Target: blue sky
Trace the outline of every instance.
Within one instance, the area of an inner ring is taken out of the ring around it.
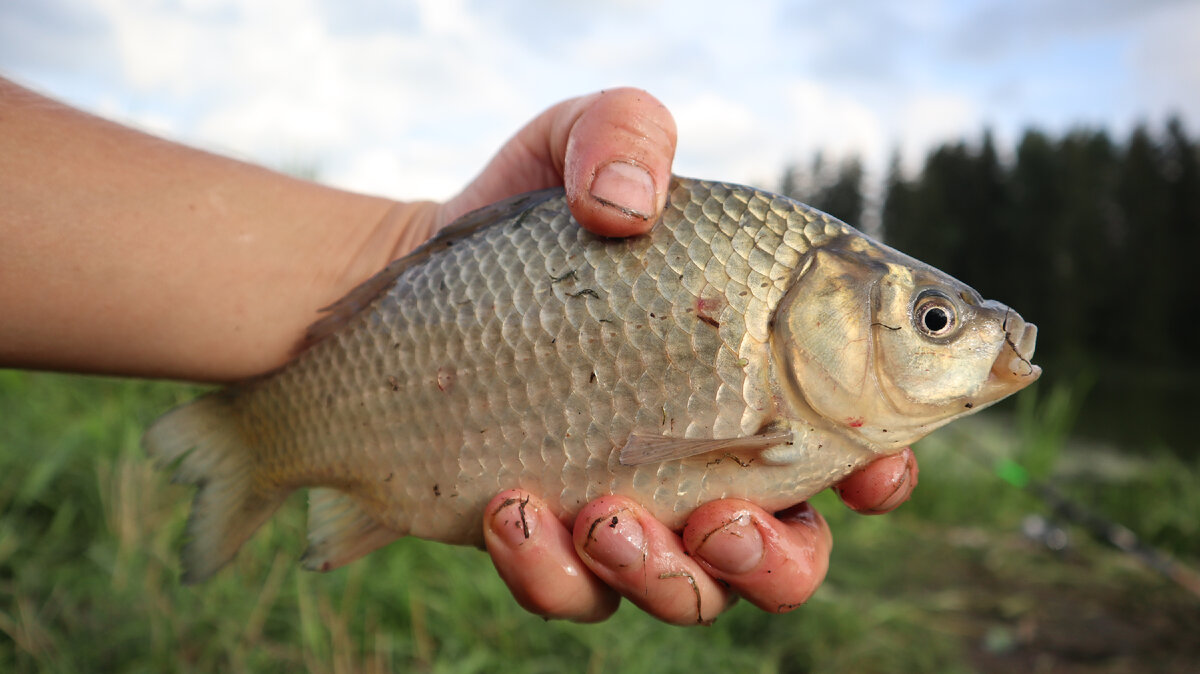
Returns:
[[[1031,124],[1055,132],[1078,124],[1103,125],[1121,134],[1143,119],[1157,124],[1176,112],[1193,132],[1200,131],[1200,2],[1192,0],[914,0],[899,4],[860,0],[786,2],[782,0],[554,2],[267,0],[3,0],[0,4],[0,73],[96,113],[182,141],[276,167],[316,166],[322,181],[401,198],[448,197],[475,174],[504,139],[540,110],[562,98],[616,85],[642,86],[660,98],[675,112],[680,130],[678,173],[773,186],[787,161],[807,162],[818,149],[834,158],[857,152],[877,177],[897,149],[911,167],[932,144],[993,130],[1003,144]]]

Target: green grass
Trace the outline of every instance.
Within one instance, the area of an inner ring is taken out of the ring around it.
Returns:
[[[996,477],[990,466],[996,459],[1017,459],[1039,478],[1065,469],[1059,487],[1184,559],[1199,558],[1200,467],[1153,447],[1133,460],[1065,442],[1076,406],[1068,392],[1024,396],[1013,413],[950,426],[918,447],[922,473],[916,498],[892,516],[869,518],[848,513],[827,493],[816,500],[835,530],[836,545],[828,581],[807,607],[786,616],[767,615],[742,602],[710,628],[675,628],[659,624],[628,605],[599,626],[546,622],[519,609],[480,551],[405,539],[329,575],[301,572],[294,563],[303,546],[303,495],[298,495],[245,548],[233,565],[202,586],[180,586],[177,554],[191,493],[152,469],[138,445],[141,432],[154,417],[197,392],[181,385],[0,371],[0,672],[206,672],[211,671],[424,672],[914,672],[999,671],[1067,663],[1089,667],[1070,671],[1120,671],[1132,663],[1153,669],[1186,671],[1200,663],[1194,637],[1200,624],[1200,604],[1136,563],[1073,532],[1072,545],[1059,554],[1025,541],[1017,532],[1024,516],[1044,510],[1039,502]],[[1097,476],[1092,456],[1117,457]]]

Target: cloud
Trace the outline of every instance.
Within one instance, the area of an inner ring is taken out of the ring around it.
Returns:
[[[1169,13],[1187,4],[1191,0],[1059,0],[1055,2],[1044,2],[1040,0],[986,0],[967,4],[968,8],[941,42],[947,50],[947,56],[984,61],[1011,58],[1014,53],[1048,49],[1067,41],[1085,40],[1101,36],[1128,34],[1130,27],[1163,12]]]
[[[729,159],[739,148],[760,147],[765,139],[762,129],[756,124],[758,117],[753,109],[744,102],[710,90],[701,92],[692,97],[680,100],[669,106],[677,121],[680,146],[676,164],[677,171],[698,177],[732,180],[742,180],[763,169],[757,156],[743,152],[737,165],[730,165]]]
[[[974,135],[980,131],[981,112],[973,100],[960,94],[946,91],[927,91],[915,95],[906,100],[900,109],[891,131],[898,140],[898,144],[907,169],[914,170],[924,159],[924,153],[937,145]]]
[[[432,0],[396,10],[391,3],[375,3],[372,16],[349,15],[339,2],[273,0],[251,3],[198,0],[99,0],[82,6],[72,0],[40,3],[24,1],[0,25],[23,39],[3,42],[4,67],[14,75],[85,108],[188,143],[273,166],[313,165],[324,179],[340,185],[416,198],[408,186],[419,184],[425,195],[447,197],[477,170],[508,133],[528,115],[525,102],[498,60],[510,52],[500,35],[494,39],[460,3]],[[96,77],[90,84],[61,74],[86,65]],[[85,44],[87,49],[33,49],[40,44]],[[380,162],[380,148],[391,150],[405,161]],[[438,139],[443,152],[432,157],[421,148]],[[390,174],[396,181],[388,191],[381,183]]]
[[[105,15],[83,0],[61,0],[50,2],[39,0],[6,0],[0,12],[0,65],[6,69],[28,69],[44,76],[56,71],[74,69],[93,69],[98,60],[111,58],[116,46],[105,26]],[[47,26],[54,26],[54,31],[46,31]]]
[[[1200,5],[1192,4],[1168,13],[1162,13],[1147,22],[1131,52],[1132,77],[1137,96],[1147,108],[1184,116],[1191,125],[1193,131],[1200,126]]]
[[[476,173],[504,140],[537,112],[561,98],[623,83],[649,89],[675,112],[680,130],[678,170],[700,176],[772,184],[786,161],[806,163],[818,149],[833,160],[854,152],[878,173],[896,147],[910,163],[920,161],[930,144],[977,134],[986,121],[1002,140],[1028,122],[1062,126],[1082,118],[1102,124],[1179,107],[1194,119],[1200,110],[1195,6],[1176,1],[1067,0],[1063,3],[929,0],[885,5],[863,0],[825,4],[748,0],[735,11],[714,2],[617,2],[586,5],[538,0],[516,5],[467,0],[365,0],[354,4],[327,0],[6,0],[0,25],[0,68],[84,107],[190,143],[274,166],[313,166],[327,183],[406,198],[449,196]]]

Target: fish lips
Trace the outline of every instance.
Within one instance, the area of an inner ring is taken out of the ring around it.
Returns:
[[[996,401],[1025,387],[1037,380],[1042,372],[1042,368],[1032,362],[1036,346],[1038,328],[1035,324],[1026,322],[1019,315],[1004,306],[1005,314],[1002,325],[1005,334],[1003,343],[990,371],[988,379],[979,397],[986,402]]]

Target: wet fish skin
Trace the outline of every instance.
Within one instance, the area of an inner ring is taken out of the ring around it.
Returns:
[[[220,568],[292,490],[312,486],[307,567],[334,568],[405,534],[464,545],[481,542],[485,502],[504,488],[521,487],[539,495],[565,521],[596,496],[612,493],[633,497],[669,526],[680,527],[694,507],[718,497],[742,497],[774,510],[792,505],[952,419],[990,404],[1035,380],[1040,371],[1030,363],[1036,331],[1003,305],[987,303],[954,279],[872,241],[844,223],[786,198],[739,186],[677,178],[662,219],[648,235],[612,241],[587,233],[572,220],[559,189],[534,193],[470,214],[407,258],[398,261],[337,305],[313,328],[311,349],[278,373],[231,387],[168,413],[147,432],[145,446],[162,463],[176,465],[178,479],[199,484],[184,556],[187,580],[201,580]],[[959,321],[951,338],[924,339],[911,314],[922,309],[920,291]],[[944,371],[941,381],[914,372]],[[710,441],[744,439],[719,447]]]

